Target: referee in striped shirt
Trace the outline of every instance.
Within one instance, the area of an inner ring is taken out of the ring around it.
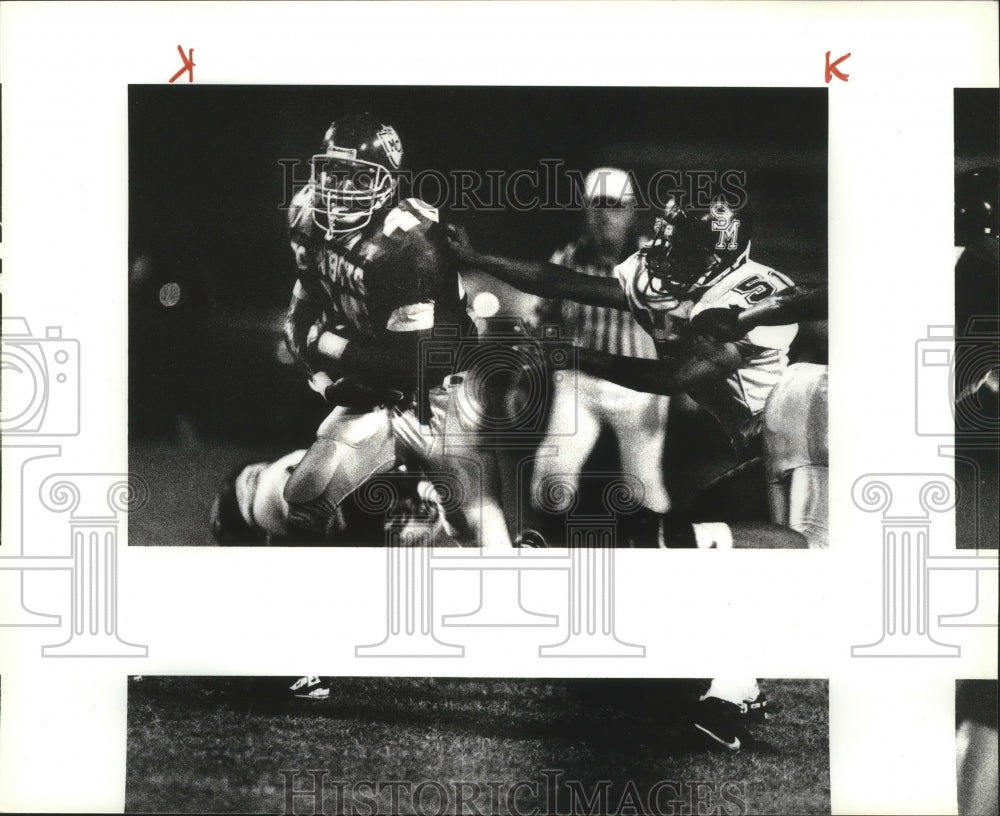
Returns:
[[[553,403],[542,448],[550,446],[557,453],[537,459],[531,495],[541,495],[542,485],[549,476],[579,488],[579,476],[603,429],[609,428],[615,436],[622,471],[641,479],[645,489],[644,506],[656,513],[665,513],[671,504],[664,484],[662,465],[669,397],[635,391],[578,371],[576,386],[553,383]],[[642,246],[635,192],[628,174],[619,168],[602,167],[592,170],[585,179],[584,228],[581,236],[553,254],[551,261],[586,274],[611,277],[615,265]],[[541,324],[559,323],[577,345],[619,355],[656,360],[654,342],[629,312],[566,301],[539,300],[536,311]],[[564,435],[575,424],[576,434]]]

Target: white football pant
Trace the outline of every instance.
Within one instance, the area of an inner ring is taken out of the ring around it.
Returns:
[[[828,439],[828,366],[805,363],[796,363],[788,367],[769,396],[764,409],[764,439],[770,508],[772,521],[786,526],[802,534],[807,540],[810,548],[827,549],[829,530]]]
[[[664,483],[663,460],[669,397],[634,391],[614,383],[577,371],[575,389],[570,379],[553,383],[552,404],[542,448],[550,447],[558,451],[553,455],[537,457],[532,484],[532,497],[542,495],[546,480],[555,478],[577,490],[581,472],[596,444],[603,427],[611,427],[617,440],[622,472],[640,479],[644,487],[643,506],[657,513],[666,513],[671,505]]]

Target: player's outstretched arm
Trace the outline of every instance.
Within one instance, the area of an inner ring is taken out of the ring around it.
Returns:
[[[692,321],[691,330],[719,342],[734,342],[760,326],[778,326],[801,322],[826,319],[827,313],[827,286],[795,286],[771,296],[745,309],[734,306],[726,308],[711,308],[699,312]]]
[[[446,225],[444,232],[448,246],[455,259],[463,265],[479,269],[527,293],[546,298],[566,299],[590,305],[609,307],[627,311],[628,306],[622,287],[616,279],[587,275],[557,264],[521,260],[499,256],[483,255],[472,246],[464,229],[455,225]]]
[[[757,326],[775,326],[793,323],[826,319],[828,311],[828,291],[826,286],[814,286],[798,285],[774,295],[740,313],[739,322],[745,334]]]
[[[579,348],[578,353],[579,368],[584,372],[634,390],[670,396],[680,394],[701,383],[724,378],[739,368],[742,362],[741,354],[732,343],[714,343],[701,338],[694,338],[683,356],[673,359],[654,360],[625,357],[591,349]]]

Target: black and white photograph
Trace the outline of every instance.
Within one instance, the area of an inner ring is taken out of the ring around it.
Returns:
[[[805,814],[830,812],[828,684],[825,680],[730,678],[710,679],[529,679],[373,677],[142,677],[129,680],[126,812],[136,813],[521,814]]]
[[[390,534],[443,546],[566,546],[566,516],[583,511],[616,515],[616,547],[827,547],[827,93],[824,89],[744,88],[137,86],[129,88],[129,470],[149,484],[150,503],[129,522],[131,545],[271,544],[382,545]],[[396,502],[388,514],[369,498],[375,484],[391,487]],[[612,490],[629,496],[613,508],[607,501]]]
[[[78,3],[0,2],[0,466],[0,812],[363,814],[996,814],[1000,300],[1000,6],[992,0],[845,3],[394,0],[327,3]]]
[[[954,97],[955,147],[955,353],[953,390],[955,403],[955,470],[962,494],[956,507],[957,548],[996,550],[1000,541],[1000,403],[998,399],[1000,363],[1000,178],[1000,93],[995,89],[958,88]]]
[[[998,735],[997,731],[998,693],[997,680],[978,680],[964,679],[956,682],[956,752],[958,812],[959,816],[995,816],[998,812]]]
[[[955,148],[955,349],[953,390],[955,405],[955,473],[962,493],[956,507],[956,547],[965,550],[996,550],[1000,536],[1000,443],[1000,404],[998,400],[1000,365],[1000,155],[1000,90],[956,88],[954,98]],[[956,734],[957,810],[958,814],[998,814],[997,679],[989,679],[961,679],[956,682]]]

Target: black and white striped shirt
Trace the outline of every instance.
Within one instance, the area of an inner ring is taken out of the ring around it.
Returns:
[[[569,300],[542,300],[537,309],[537,318],[540,324],[560,324],[565,334],[570,336],[575,344],[612,354],[647,359],[655,359],[657,355],[655,345],[649,335],[629,312],[607,307],[600,307],[582,304]],[[583,274],[605,277],[614,277],[614,263],[601,264],[579,258],[580,242],[572,242],[552,255],[551,262],[574,269]]]

